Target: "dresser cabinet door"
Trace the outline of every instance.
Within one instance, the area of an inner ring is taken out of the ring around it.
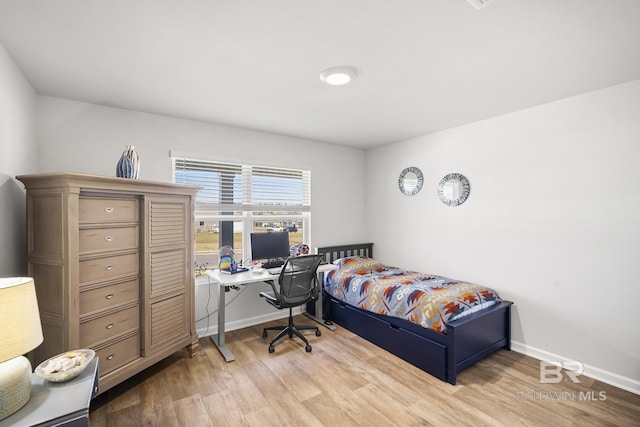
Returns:
[[[190,322],[191,302],[191,271],[189,251],[191,247],[193,238],[191,231],[191,208],[190,199],[185,197],[148,197],[145,201],[147,228],[146,238],[148,251],[145,255],[145,271],[148,278],[145,289],[145,317],[149,326],[145,331],[144,355],[148,355],[159,349],[176,342],[183,341],[191,335]]]

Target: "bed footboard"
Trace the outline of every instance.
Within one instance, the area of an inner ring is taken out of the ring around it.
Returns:
[[[502,301],[501,303],[448,324],[447,329],[447,382],[455,385],[457,374],[464,369],[485,358],[496,351],[502,348],[510,351],[510,325],[511,316],[510,312],[512,301]]]

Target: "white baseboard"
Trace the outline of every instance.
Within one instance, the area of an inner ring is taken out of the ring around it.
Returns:
[[[596,367],[584,364],[584,368],[583,375],[616,387],[636,394],[640,394],[640,382]],[[550,361],[567,361],[571,359],[529,346],[525,344],[511,340],[511,349],[516,352],[532,357],[539,360]]]
[[[288,310],[282,310],[276,312],[270,313],[226,323],[226,332],[244,328],[263,323],[269,322],[275,320],[284,319],[288,318]],[[212,326],[207,329],[206,325],[206,321],[203,320],[197,323],[202,326],[196,329],[197,334],[200,339],[207,336],[216,335],[218,332],[217,324]],[[293,315],[301,314],[303,311],[301,307],[293,308]],[[215,320],[217,323],[217,316]]]

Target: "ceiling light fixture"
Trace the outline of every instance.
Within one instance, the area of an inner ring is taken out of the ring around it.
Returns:
[[[332,86],[342,86],[347,84],[354,80],[357,76],[356,70],[350,67],[335,67],[329,68],[323,71],[320,75],[320,79],[325,83]]]

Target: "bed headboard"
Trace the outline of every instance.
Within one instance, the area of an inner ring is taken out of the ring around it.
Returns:
[[[321,247],[317,249],[317,253],[323,255],[326,262],[331,263],[337,259],[349,256],[363,256],[373,258],[373,250],[372,252],[373,243],[361,243],[359,244],[341,245],[337,246]]]

